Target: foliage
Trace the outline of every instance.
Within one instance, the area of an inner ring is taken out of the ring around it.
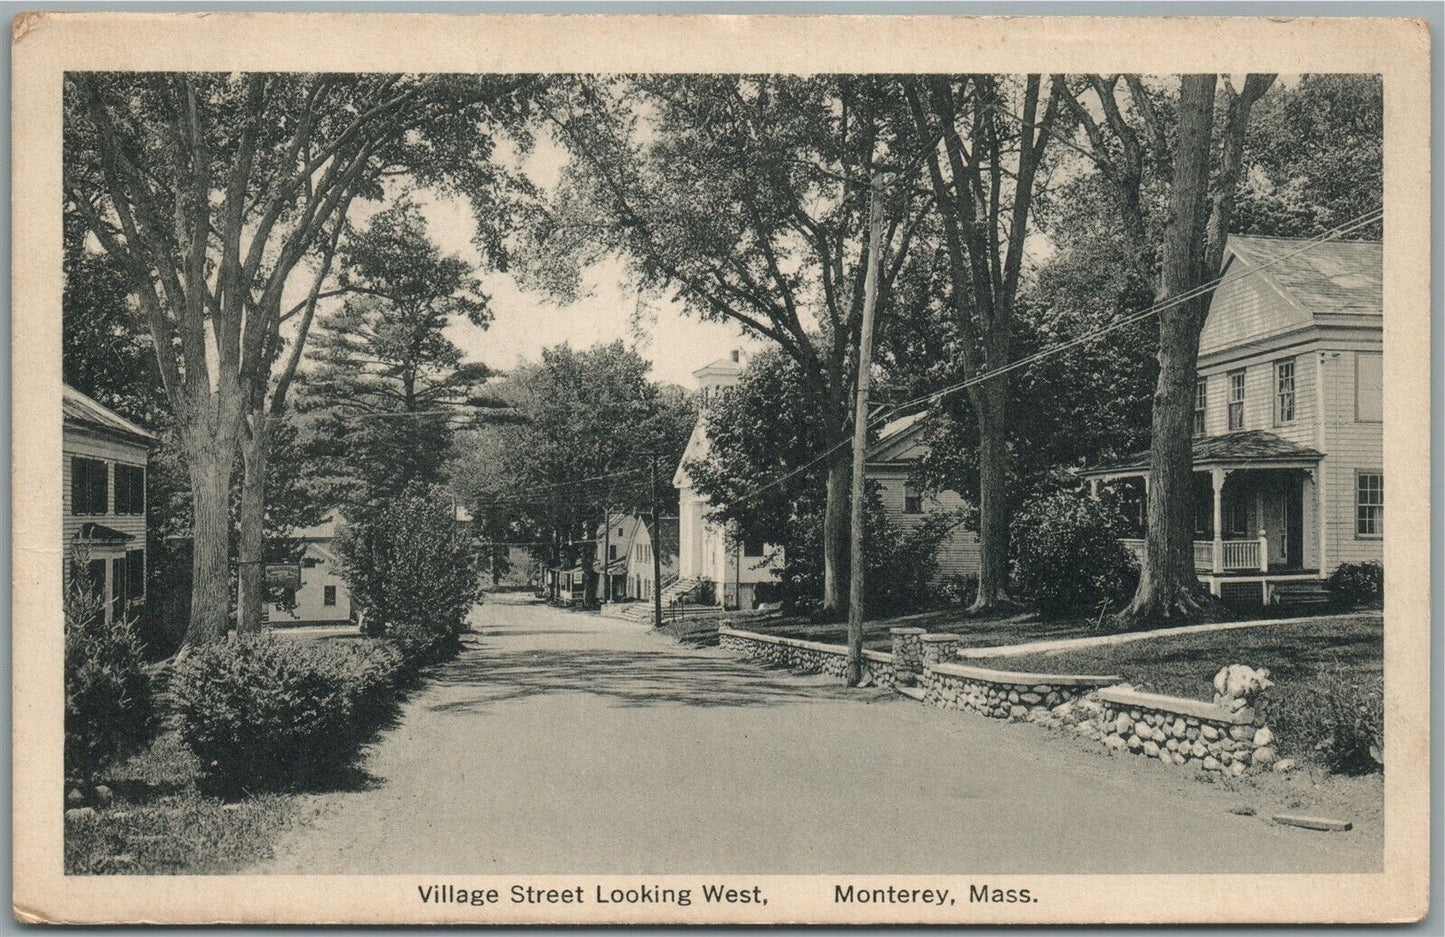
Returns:
[[[1127,598],[1137,584],[1138,566],[1132,554],[1118,541],[1124,530],[1123,520],[1110,502],[1063,490],[1040,496],[1019,510],[1013,524],[1014,575],[1021,592],[1031,597],[1044,617],[1053,618],[1092,610],[1101,603],[1116,604]]]
[[[364,616],[370,632],[391,637],[411,660],[425,663],[455,654],[468,611],[480,596],[475,554],[468,536],[455,524],[449,493],[442,488],[414,483],[395,499],[351,516],[336,540],[351,597]]]
[[[1328,578],[1325,584],[1334,604],[1341,608],[1354,608],[1378,600],[1383,596],[1384,572],[1382,564],[1371,561],[1341,564]]]
[[[176,663],[170,684],[182,739],[201,762],[203,789],[225,794],[308,785],[323,781],[348,764],[394,705],[407,662],[401,651],[385,642],[359,639],[309,642],[271,636],[245,636],[234,641],[195,649]]]
[[[135,622],[121,614],[106,622],[104,600],[98,587],[90,581],[84,548],[77,542],[64,598],[65,640],[65,726],[64,767],[67,780],[88,781],[119,758],[137,749],[149,739],[155,720],[154,691]]]
[[[1292,692],[1287,685],[1280,691],[1275,716],[1276,726],[1282,738],[1288,738],[1295,747],[1308,750],[1331,771],[1347,774],[1362,774],[1380,770],[1383,763],[1384,741],[1384,692],[1382,675],[1362,674],[1336,664],[1311,686]]]
[[[1313,237],[1379,207],[1383,196],[1383,90],[1380,76],[1368,74],[1314,74],[1301,76],[1297,83],[1280,85],[1256,104],[1245,149],[1246,177],[1239,193],[1235,230],[1241,233],[1293,237]],[[1379,222],[1352,237],[1381,237]]]
[[[486,425],[459,439],[457,458],[449,469],[452,487],[472,509],[483,534],[489,540],[531,543],[534,554],[548,562],[569,564],[590,556],[591,538],[602,510],[651,509],[650,472],[656,458],[661,513],[676,514],[676,492],[669,480],[695,421],[694,405],[679,388],[657,384],[649,378],[650,364],[635,350],[618,341],[579,350],[565,344],[542,350],[539,360],[519,365],[498,388],[498,394],[510,407],[511,420]]]
[[[470,419],[477,408],[499,408],[500,402],[482,391],[493,372],[484,364],[464,362],[462,352],[446,333],[449,327],[464,320],[484,329],[492,316],[485,296],[467,261],[441,254],[417,205],[404,197],[376,215],[341,247],[340,289],[350,292],[342,307],[320,316],[310,355],[315,367],[305,375],[300,409],[313,412],[304,445],[313,461],[324,464],[333,504],[388,500],[414,481],[435,484],[441,480],[457,422]]]

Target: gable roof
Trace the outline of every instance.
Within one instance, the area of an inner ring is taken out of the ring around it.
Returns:
[[[1383,255],[1381,242],[1342,240],[1310,243],[1309,239],[1250,236],[1230,236],[1226,246],[1226,252],[1244,261],[1249,268],[1262,268],[1256,275],[1311,314],[1382,315]]]
[[[66,384],[63,388],[62,408],[64,424],[82,427],[121,437],[139,445],[149,446],[157,442],[157,436],[102,405],[89,396]]]
[[[915,458],[910,452],[923,428],[928,411],[920,411],[893,420],[885,424],[880,430],[877,438],[869,447],[866,453],[866,460],[870,462],[879,462]]]

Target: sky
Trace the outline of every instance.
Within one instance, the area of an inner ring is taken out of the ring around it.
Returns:
[[[653,379],[694,389],[693,371],[737,348],[753,354],[762,347],[758,340],[745,338],[734,324],[704,321],[684,314],[681,304],[653,295],[640,303],[637,291],[629,282],[622,257],[589,266],[583,273],[586,293],[575,302],[562,306],[542,293],[521,288],[511,275],[485,271],[473,239],[476,227],[468,200],[443,196],[429,190],[413,190],[412,197],[426,218],[429,233],[444,254],[458,256],[477,267],[484,291],[489,295],[494,318],[484,330],[460,319],[451,325],[447,333],[468,358],[506,372],[523,361],[539,359],[542,349],[569,341],[575,349],[621,339],[653,364]],[[556,186],[566,155],[560,147],[540,136],[532,152],[522,159],[499,147],[498,159],[519,161],[521,169],[542,189]],[[360,226],[384,204],[371,203],[351,212],[351,223]]]

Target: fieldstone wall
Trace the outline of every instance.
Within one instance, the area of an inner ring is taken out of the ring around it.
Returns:
[[[896,682],[903,685],[914,685],[924,665],[922,637],[926,634],[925,628],[901,628],[890,628],[891,646],[894,663],[894,677]]]
[[[926,664],[920,685],[924,692],[924,701],[950,709],[969,710],[996,718],[1023,719],[1047,714],[1056,707],[1076,699],[1100,687],[1121,681],[1121,677],[1109,675],[1070,675],[1012,672],[955,664]]]
[[[728,628],[719,628],[719,645],[722,649],[732,651],[746,659],[760,661],[784,667],[800,673],[821,673],[844,681],[847,674],[847,650],[845,646],[767,635]],[[895,687],[895,663],[893,654],[865,649],[863,653],[863,669],[872,684],[883,687]]]
[[[946,633],[928,633],[920,637],[924,665],[952,662],[956,660],[957,652],[963,643],[963,638],[959,635]]]
[[[1288,763],[1279,768],[1273,731],[1266,725],[1267,708],[1262,699],[1228,699],[1215,703],[1141,692],[1123,685],[1100,690],[1094,697],[1058,715],[1062,723],[1074,726],[1076,732],[1120,753],[1128,752],[1156,759],[1165,764],[1180,766],[1193,762],[1202,769],[1240,776],[1252,767],[1288,770]]]

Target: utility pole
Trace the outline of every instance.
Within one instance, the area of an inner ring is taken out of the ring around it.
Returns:
[[[601,566],[601,573],[598,580],[599,586],[597,595],[599,607],[610,600],[610,510],[605,500],[602,512],[602,521],[604,533],[600,562]]]
[[[660,551],[661,541],[661,520],[658,503],[657,456],[653,455],[651,463],[651,510],[653,521],[653,530],[651,538],[651,544],[653,579],[652,597],[653,605],[653,626],[658,629],[662,628],[661,569]]]
[[[865,577],[864,572],[865,461],[867,444],[869,388],[880,260],[883,188],[878,168],[871,170],[868,230],[869,244],[865,279],[859,351],[852,450],[850,567],[847,672],[847,685],[858,686],[862,680],[862,663]]]

